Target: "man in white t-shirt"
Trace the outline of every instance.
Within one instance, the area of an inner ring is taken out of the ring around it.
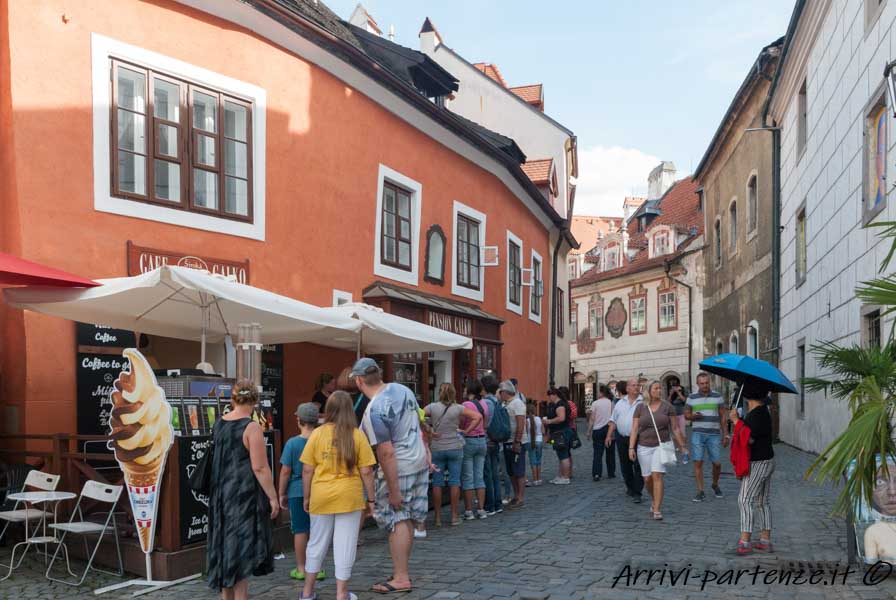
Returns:
[[[504,443],[504,455],[507,472],[511,479],[514,496],[507,508],[514,509],[523,506],[526,474],[526,464],[525,459],[528,442],[528,436],[525,423],[526,415],[526,409],[525,404],[517,393],[516,388],[510,380],[506,380],[500,383],[498,391],[500,399],[508,413],[510,424],[510,442]]]
[[[607,386],[601,385],[599,397],[591,403],[588,421],[593,447],[592,478],[596,482],[601,480],[603,472],[603,459],[605,454],[608,479],[614,478],[616,466],[615,457],[615,452],[612,439],[608,445],[607,442],[610,421],[613,413],[614,405],[612,399],[612,392]]]

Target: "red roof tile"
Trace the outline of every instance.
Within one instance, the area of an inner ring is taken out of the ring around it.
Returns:
[[[543,92],[543,84],[535,84],[533,85],[518,86],[509,88],[510,91],[527,103],[534,106],[540,110],[544,111]]]
[[[473,66],[490,78],[504,87],[508,87],[504,79],[496,65],[489,63],[474,63]]]
[[[575,215],[572,219],[571,226],[572,234],[581,244],[580,248],[575,250],[570,250],[569,254],[574,255],[587,253],[590,250],[597,244],[599,234],[606,234],[616,229],[621,223],[621,217],[611,217],[595,216]]]
[[[543,159],[530,160],[520,166],[524,173],[537,185],[548,184],[550,176],[553,160],[549,158]]]
[[[695,238],[703,233],[703,214],[699,207],[699,201],[696,184],[692,178],[688,177],[675,183],[659,201],[658,207],[661,212],[651,223],[645,232],[637,232],[637,219],[633,219],[628,223],[629,250],[638,250],[633,259],[617,269],[601,272],[596,269],[587,270],[583,276],[570,283],[575,286],[606,280],[656,267],[681,255],[691,244]],[[647,234],[656,227],[661,225],[670,226],[677,231],[691,235],[681,243],[674,253],[656,257],[649,258],[647,246]]]

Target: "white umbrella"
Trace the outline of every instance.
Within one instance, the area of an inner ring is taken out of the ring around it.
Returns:
[[[36,286],[3,290],[7,302],[16,307],[81,322],[94,323],[151,334],[203,342],[202,362],[205,362],[205,341],[222,341],[226,335],[235,334],[239,323],[257,323],[261,325],[262,342],[267,344],[301,342],[353,343],[362,324],[350,317],[200,270],[174,266],[163,266],[138,276],[96,280],[103,285],[86,289],[64,289]]]
[[[321,342],[321,344],[345,349],[357,349],[359,357],[362,350],[367,354],[387,354],[436,351],[472,348],[472,339],[385,312],[382,309],[361,303],[349,303],[335,307],[322,309],[335,315],[343,315],[354,319],[363,326],[351,343],[346,344],[342,338]]]

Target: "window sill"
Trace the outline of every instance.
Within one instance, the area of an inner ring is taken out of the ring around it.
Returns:
[[[662,333],[663,332],[670,332],[677,331],[678,329],[677,323],[675,326],[664,328],[658,328],[658,332]]]
[[[629,332],[629,336],[633,336],[646,335],[647,333],[646,329],[642,331],[631,332],[633,331],[631,331]]]
[[[507,310],[516,314],[522,316],[523,310],[522,303],[518,304],[515,304],[509,301],[506,304]]]

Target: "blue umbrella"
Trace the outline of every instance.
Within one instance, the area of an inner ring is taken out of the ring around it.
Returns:
[[[736,382],[741,385],[749,379],[755,379],[767,383],[773,392],[797,394],[797,390],[788,378],[777,368],[765,361],[742,355],[726,353],[710,357],[700,362],[699,366],[706,371]]]

